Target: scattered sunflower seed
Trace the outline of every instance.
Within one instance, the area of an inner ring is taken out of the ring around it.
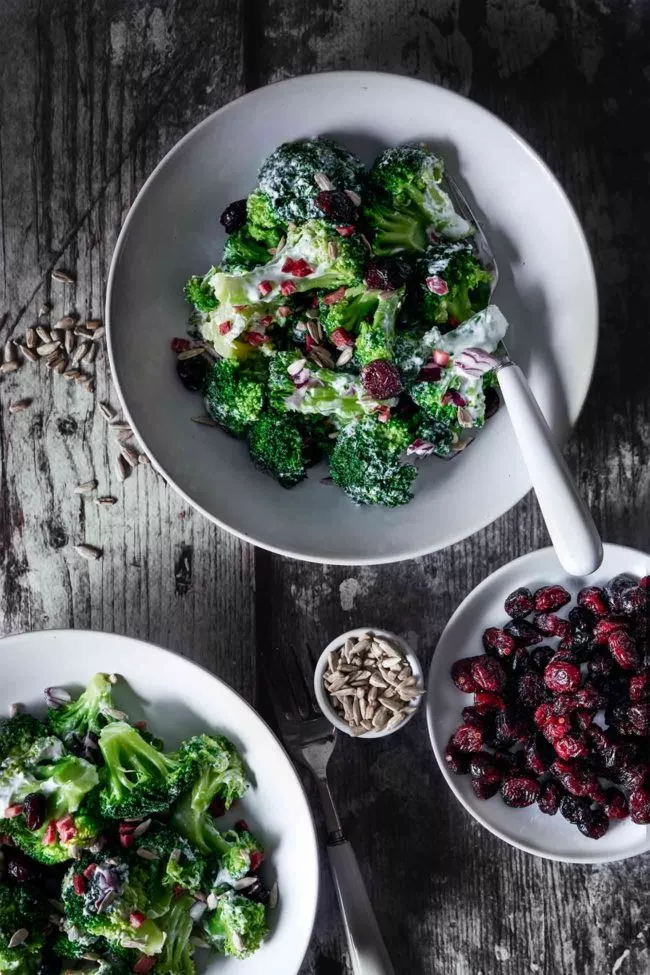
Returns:
[[[127,463],[122,454],[121,453],[117,455],[116,462],[116,471],[118,479],[121,483],[125,480],[128,475],[130,471],[130,467]]]
[[[100,326],[94,330],[91,334],[93,341],[100,341],[104,335],[105,331],[104,326]]]
[[[44,341],[44,343],[38,346],[37,351],[38,355],[42,357],[48,356],[57,351],[60,347],[60,342],[56,341]]]
[[[352,358],[354,353],[354,349],[352,346],[348,346],[339,355],[336,360],[336,366],[342,366],[348,363]]]
[[[86,320],[85,327],[90,331],[96,331],[96,329],[100,327],[101,323],[99,320],[92,320]]]
[[[77,485],[74,489],[74,494],[88,494],[93,492],[97,487],[97,480],[92,479]]]
[[[111,506],[117,503],[117,498],[110,496],[102,496],[94,499],[94,503],[101,506]]]
[[[41,304],[38,313],[38,317],[48,314],[51,310],[51,304],[46,301]]]
[[[191,359],[199,356],[203,354],[204,350],[202,346],[198,346],[196,347],[187,349],[177,354],[178,361],[183,361]]]
[[[66,315],[59,319],[56,323],[56,328],[64,330],[70,330],[75,327],[76,321],[74,317],[70,315]]]
[[[18,370],[19,366],[19,362],[17,360],[13,360],[8,362],[3,362],[0,366],[0,373],[4,374],[14,372]]]
[[[30,349],[35,348],[38,343],[38,336],[35,328],[29,326],[26,331],[26,344]]]
[[[139,464],[144,465],[149,465],[152,463],[151,462],[147,454],[144,453],[140,453],[138,459]]]
[[[160,859],[159,855],[154,851],[144,847],[139,847],[136,852],[138,856],[146,860],[151,861],[155,861]]]
[[[323,368],[334,369],[334,361],[331,355],[327,349],[320,345],[314,345],[310,351],[309,356],[315,363]]]
[[[135,468],[139,462],[139,454],[133,447],[128,444],[123,444],[121,448],[121,454],[124,458],[131,468]]]
[[[71,284],[75,284],[75,278],[63,269],[56,269],[51,272],[51,279],[62,283]]]
[[[4,361],[7,362],[13,361],[16,357],[16,353],[14,343],[10,340],[6,340],[4,347]]]
[[[119,431],[116,438],[118,442],[123,442],[127,441],[133,437],[133,431],[129,428]]]
[[[39,325],[35,329],[38,336],[43,342],[51,342],[51,334],[49,330],[44,327]]]
[[[16,401],[9,406],[9,413],[13,414],[24,411],[26,409],[30,406],[32,402],[32,398],[26,398]]]
[[[344,191],[355,207],[360,207],[362,202],[361,197],[354,191],[348,189]]]
[[[67,365],[65,357],[59,356],[52,366],[53,370],[57,373],[61,375],[65,372]]]
[[[117,896],[117,891],[113,890],[109,890],[97,905],[96,909],[97,913],[101,913],[106,910],[113,903]]]
[[[71,369],[72,370],[67,370],[63,372],[63,377],[66,381],[70,381],[75,380],[82,376],[82,374],[79,370]]]
[[[132,837],[137,838],[145,834],[150,827],[152,822],[151,818],[148,818],[139,823],[133,831]]]
[[[27,939],[29,935],[28,929],[24,928],[20,928],[12,935],[8,943],[8,948],[12,949],[24,943]]]
[[[66,330],[64,336],[64,343],[65,351],[70,356],[75,348],[75,336],[72,330]]]
[[[98,346],[93,343],[83,357],[83,362],[88,365],[93,363],[96,358],[98,350]]]
[[[19,702],[16,702],[9,705],[8,713],[10,718],[14,717],[23,711],[23,704]]]
[[[100,402],[99,407],[100,411],[104,417],[108,422],[112,422],[118,415],[117,411],[114,410],[109,404],[105,402]]]
[[[324,337],[322,328],[318,320],[310,320],[307,325],[308,332],[310,336],[315,342],[320,343]]]
[[[33,362],[38,360],[38,356],[33,349],[26,346],[21,346],[21,353],[25,359]]]
[[[363,234],[358,235],[362,243],[366,248],[369,252],[372,252],[372,246],[369,241],[367,237]]]
[[[76,552],[83,558],[91,561],[100,559],[103,554],[103,550],[94,546],[83,543],[74,546]]]
[[[91,378],[88,378],[83,385],[84,390],[89,393],[94,393],[95,389],[95,380]]]
[[[81,342],[76,348],[72,357],[72,362],[76,363],[80,362],[90,348],[90,343],[86,342]]]
[[[335,260],[338,254],[338,249],[334,241],[330,241],[327,248],[328,252],[328,255],[331,260]]]
[[[56,328],[50,331],[52,341],[62,342],[64,338],[64,331]]]
[[[193,417],[192,416],[191,420],[196,423],[200,424],[215,427],[219,425],[210,417],[206,415]]]
[[[318,309],[310,308],[305,311],[305,316],[309,319],[318,319],[319,315]]]

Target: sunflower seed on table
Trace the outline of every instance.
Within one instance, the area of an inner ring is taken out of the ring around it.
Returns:
[[[95,546],[89,545],[85,543],[82,543],[74,546],[76,552],[83,558],[90,561],[97,560],[101,558],[103,554],[103,550]]]
[[[83,357],[82,361],[86,364],[92,364],[95,360],[97,356],[99,346],[93,343],[90,346],[90,347]]]
[[[133,437],[133,431],[129,428],[122,430],[118,432],[116,439],[119,442],[123,442],[127,441]]]
[[[25,398],[14,402],[9,405],[9,413],[13,414],[24,411],[26,409],[30,406],[32,402],[32,398]]]
[[[35,328],[29,326],[26,331],[26,344],[30,349],[35,348],[38,343],[38,336]]]
[[[36,332],[41,341],[47,343],[51,342],[51,335],[49,330],[43,326],[38,325],[35,329]]]
[[[62,269],[56,269],[51,272],[50,276],[52,280],[62,283],[71,284],[75,284],[75,278],[66,271]]]
[[[275,881],[272,886],[269,893],[268,905],[269,909],[273,910],[277,907],[279,898],[279,890],[277,881]]]
[[[38,360],[38,356],[34,350],[26,346],[21,346],[20,349],[22,356],[26,359],[33,362]]]
[[[77,364],[84,357],[86,353],[90,348],[90,342],[81,342],[76,347],[72,356],[72,363]]]
[[[49,356],[60,348],[60,342],[56,341],[47,341],[37,347],[37,352],[39,356],[44,357]]]
[[[105,419],[109,422],[113,421],[118,415],[117,411],[114,410],[109,404],[105,402],[100,402],[99,407],[100,411]]]
[[[98,320],[90,319],[85,322],[85,327],[90,331],[94,331],[101,326],[101,322]]]
[[[140,453],[138,459],[139,465],[150,465],[151,463],[150,459],[146,453]]]
[[[117,502],[117,498],[110,496],[102,496],[94,499],[94,503],[100,506],[114,506]]]
[[[192,422],[194,422],[198,424],[216,427],[218,424],[210,417],[206,415],[201,416],[191,417]]]
[[[95,382],[93,378],[88,378],[83,385],[84,390],[89,393],[94,393],[95,389]]]
[[[137,451],[133,447],[128,444],[123,444],[121,448],[121,454],[129,465],[134,468],[139,464],[139,456]]]
[[[56,329],[69,330],[73,329],[75,327],[76,321],[74,317],[70,315],[66,315],[59,319],[56,323]]]
[[[86,382],[86,376],[84,372],[80,370],[75,370],[78,372],[78,376],[75,377],[75,382],[80,385]]]
[[[130,472],[131,468],[127,463],[122,454],[121,453],[117,455],[116,462],[116,471],[118,479],[121,483],[124,481]]]
[[[64,343],[65,351],[70,356],[75,348],[75,344],[76,340],[74,333],[70,330],[66,330],[64,334]]]
[[[51,311],[52,306],[50,302],[44,301],[39,308],[38,313],[39,317],[46,315]]]
[[[91,333],[91,337],[93,341],[97,342],[101,340],[105,334],[105,330],[104,326],[100,326]]]
[[[63,372],[63,378],[67,381],[72,381],[78,379],[83,374],[79,370],[71,369],[72,370],[67,370]]]
[[[74,494],[88,494],[93,492],[97,487],[97,480],[93,479],[88,480],[88,481],[81,483],[74,488]]]
[[[0,373],[6,374],[17,371],[21,367],[18,361],[14,359],[14,360],[7,362],[3,362],[0,366]]]
[[[52,341],[57,341],[62,342],[64,338],[64,334],[63,330],[55,328],[50,330],[50,333]]]
[[[12,340],[6,340],[4,347],[4,361],[6,362],[13,361],[16,357],[16,352],[14,344]]]
[[[65,372],[67,365],[65,357],[59,356],[52,366],[53,371],[61,375]]]

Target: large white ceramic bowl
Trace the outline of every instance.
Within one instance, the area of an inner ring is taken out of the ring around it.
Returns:
[[[36,715],[43,711],[43,687],[60,685],[80,690],[96,671],[119,673],[126,679],[115,688],[115,700],[134,718],[147,720],[149,728],[163,737],[167,747],[174,747],[183,738],[205,731],[223,732],[238,746],[253,776],[253,785],[236,810],[266,843],[269,870],[279,880],[279,907],[271,913],[271,934],[258,953],[246,960],[215,958],[202,951],[198,969],[205,975],[297,975],[309,943],[316,912],[318,889],[318,860],[315,830],[306,797],[292,764],[270,729],[249,705],[221,680],[188,660],[156,646],[126,637],[86,631],[53,630],[6,637],[0,641],[0,715],[6,715],[10,703],[21,702]]]
[[[188,310],[182,295],[184,280],[218,262],[224,238],[218,217],[226,204],[247,194],[255,184],[257,167],[278,143],[324,133],[342,141],[369,162],[384,146],[422,139],[437,148],[485,222],[499,264],[500,278],[495,299],[511,322],[508,348],[522,365],[545,414],[560,439],[564,439],[581,410],[590,382],[597,344],[597,295],[588,247],[572,207],[547,166],[517,134],[485,109],[445,89],[409,78],[368,72],[342,72],[297,78],[254,91],[213,114],[183,138],[154,171],[133,204],[117,244],[108,283],[106,318],[113,377],[127,417],[154,464],[182,496],[213,521],[247,540],[281,554],[314,561],[349,564],[390,562],[425,554],[467,537],[508,510],[531,488],[506,412],[502,409],[468,450],[452,461],[427,460],[416,483],[414,502],[399,509],[355,508],[338,489],[320,483],[326,467],[317,467],[307,480],[289,492],[251,466],[245,445],[216,430],[191,423],[190,417],[202,411],[199,398],[187,393],[176,377],[169,341],[184,333]]]
[[[536,803],[523,809],[511,809],[503,803],[499,794],[487,801],[479,800],[471,789],[469,776],[452,775],[445,766],[443,755],[447,742],[461,721],[461,710],[473,699],[455,687],[450,675],[451,666],[457,659],[482,653],[481,635],[488,626],[501,625],[507,618],[504,609],[504,598],[517,587],[525,586],[534,590],[543,585],[559,583],[574,597],[586,585],[602,585],[617,574],[625,572],[641,577],[650,572],[650,556],[629,548],[606,544],[602,566],[594,574],[584,578],[569,576],[561,567],[553,550],[548,548],[531,553],[507,564],[487,578],[466,597],[449,621],[435,650],[428,680],[427,720],[433,749],[443,775],[456,798],[476,820],[498,837],[513,846],[532,854],[552,860],[579,863],[601,863],[623,859],[650,851],[650,827],[633,824],[630,819],[610,822],[609,831],[598,841],[584,836],[558,813],[551,817],[540,812]],[[556,640],[547,638],[544,642],[555,645]]]

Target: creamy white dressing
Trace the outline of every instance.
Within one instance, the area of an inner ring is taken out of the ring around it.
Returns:
[[[460,240],[469,236],[473,231],[473,226],[456,212],[449,196],[438,186],[433,192],[429,191],[425,194],[423,207],[431,219],[435,230],[451,240]]]
[[[479,348],[490,353],[494,352],[508,330],[508,323],[497,305],[491,304],[445,335],[441,334],[439,329],[435,327],[428,331],[423,338],[423,343],[429,345],[431,349],[439,349],[455,355],[468,348]]]
[[[287,244],[273,261],[248,271],[234,272],[216,272],[208,281],[217,298],[220,298],[222,281],[232,278],[241,278],[241,290],[237,298],[241,297],[241,304],[274,301],[279,295],[279,285],[285,281],[293,281],[294,283],[325,274],[329,265],[317,263],[314,249],[305,246],[305,234],[300,238],[301,246],[295,247]],[[303,279],[281,269],[288,258],[296,260],[305,260],[313,269],[312,273]],[[262,281],[269,281],[275,286],[268,295],[260,295],[259,286]]]
[[[6,768],[2,770],[2,778],[0,778],[0,817],[4,819],[4,812],[7,807],[21,801],[32,791],[38,786],[35,779],[21,770],[17,769],[11,775],[11,770]]]

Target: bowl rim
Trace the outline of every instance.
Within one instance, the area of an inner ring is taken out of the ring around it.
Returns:
[[[590,301],[593,307],[596,324],[591,349],[584,352],[589,356],[586,373],[587,379],[582,405],[558,442],[563,447],[577,423],[584,408],[592,381],[598,347],[599,300],[594,266],[590,248],[579,217],[563,186],[545,161],[518,132],[497,115],[472,99],[432,82],[384,71],[338,70],[299,75],[256,88],[228,102],[194,126],[172,146],[154,168],[141,187],[130,207],[119,234],[111,260],[106,288],[105,311],[106,340],[112,381],[125,416],[143,450],[149,458],[153,467],[184,501],[214,524],[244,541],[284,557],[317,564],[353,566],[391,564],[428,555],[471,537],[494,522],[497,518],[483,517],[469,518],[463,534],[451,533],[442,535],[438,541],[387,555],[358,556],[354,557],[301,552],[254,538],[242,530],[231,526],[197,502],[174,480],[150,452],[129,409],[121,386],[112,340],[112,298],[117,268],[131,225],[150,185],[157,177],[160,170],[199,132],[221,116],[236,109],[241,101],[260,99],[266,89],[326,83],[328,78],[370,85],[376,77],[393,79],[396,84],[443,91],[446,97],[471,106],[505,128],[521,149],[533,159],[563,198],[583,252],[590,284]],[[529,484],[510,507],[495,517],[503,517],[530,492],[533,484]]]
[[[325,648],[319,657],[314,669],[313,686],[318,705],[331,723],[348,736],[357,740],[372,740],[390,736],[406,727],[422,705],[427,693],[424,671],[417,656],[407,640],[392,631],[370,626],[365,626],[352,629],[334,638]],[[410,714],[398,725],[391,729],[371,732],[366,732],[362,735],[353,735],[348,725],[338,716],[322,686],[322,679],[327,663],[328,654],[339,647],[349,638],[358,638],[367,632],[397,643],[410,665],[418,687],[423,691]]]

